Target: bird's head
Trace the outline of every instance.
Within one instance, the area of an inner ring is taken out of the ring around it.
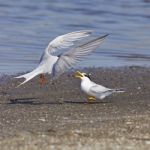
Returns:
[[[77,78],[80,78],[82,80],[87,78],[90,79],[92,78],[90,78],[91,74],[88,74],[83,72],[83,73],[79,71],[78,70],[75,74],[76,79]]]

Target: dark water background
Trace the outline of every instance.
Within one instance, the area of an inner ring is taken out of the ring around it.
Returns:
[[[86,0],[79,1],[57,0],[0,0],[0,73],[10,73],[8,74],[31,70],[36,66],[40,58],[42,52],[50,41],[57,36],[69,32],[84,29],[90,29],[94,30],[96,36],[105,34],[106,33],[110,33],[110,35],[100,48],[100,49],[76,66],[88,67],[89,66],[104,67],[131,65],[150,66],[150,0],[94,0],[90,1]]]

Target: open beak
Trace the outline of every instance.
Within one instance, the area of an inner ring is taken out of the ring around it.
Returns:
[[[77,71],[75,74],[75,75],[76,78],[80,78],[80,80],[83,76],[81,72]]]

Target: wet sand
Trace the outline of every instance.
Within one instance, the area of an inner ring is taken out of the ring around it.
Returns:
[[[45,86],[41,87],[38,82],[38,77],[24,85],[18,88],[15,88],[22,80],[15,79],[11,76],[5,75],[1,76],[0,85],[0,149],[4,150],[19,149],[25,150],[26,149],[36,150],[45,149],[45,150],[52,149],[111,149],[134,149],[138,150],[145,149],[149,149],[150,145],[150,68],[138,67],[132,67],[114,68],[110,69],[102,68],[87,68],[83,70],[92,73],[92,80],[105,86],[112,88],[122,88],[126,89],[126,93],[115,94],[103,100],[98,100],[94,103],[88,104],[86,100],[86,96],[79,89],[80,81],[72,76],[72,73],[62,75],[59,79],[57,79],[55,84],[50,82],[50,77],[46,75],[47,81]]]

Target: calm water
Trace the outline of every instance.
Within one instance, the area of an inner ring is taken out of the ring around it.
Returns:
[[[100,67],[99,66],[107,67],[114,66],[139,65],[146,66],[150,66],[150,0],[93,0],[91,1],[83,0],[79,2],[63,0],[60,1],[54,0],[0,0],[0,73],[13,73],[31,70],[36,67],[42,52],[49,42],[50,40],[59,35],[76,30],[87,29],[91,29],[95,31],[96,36],[105,34],[106,33],[110,33],[110,35],[100,48],[93,54],[79,64],[83,67],[92,66]]]

